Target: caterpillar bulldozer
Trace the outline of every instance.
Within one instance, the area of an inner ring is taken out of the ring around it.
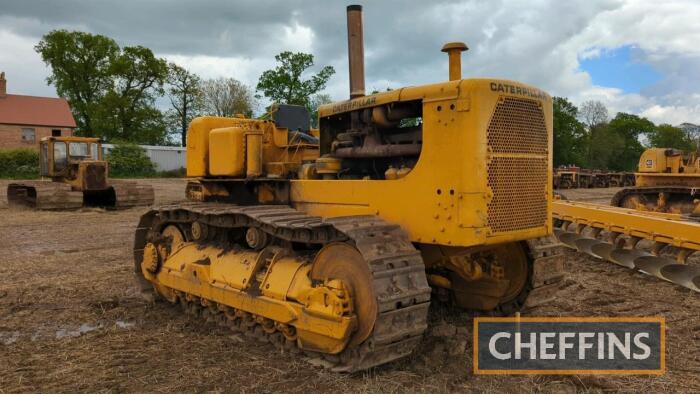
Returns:
[[[636,181],[635,186],[623,189],[616,193],[612,198],[611,205],[620,207],[657,212],[691,214],[696,210],[700,189],[700,158],[694,153],[686,154],[678,149],[660,148],[650,148],[643,152],[639,159],[638,170],[635,174]]]
[[[469,309],[508,313],[551,300],[563,275],[562,249],[553,237],[551,217],[552,107],[550,96],[536,88],[504,79],[461,79],[460,53],[468,48],[462,43],[449,43],[442,48],[449,55],[449,81],[365,95],[361,6],[347,7],[351,99],[322,106],[319,110],[319,130],[311,129],[305,108],[280,105],[269,120],[213,117],[196,118],[189,126],[187,150],[188,202],[158,207],[143,215],[137,227],[134,250],[135,270],[144,291],[149,291],[188,310],[290,351],[302,351],[336,371],[358,371],[405,357],[415,348],[426,328],[430,300],[442,300]]]
[[[460,308],[506,315],[552,301],[564,275],[564,252],[554,233],[575,248],[585,235],[583,221],[599,209],[552,199],[552,97],[537,88],[509,80],[461,78],[461,52],[468,49],[464,43],[447,43],[442,49],[449,58],[449,81],[365,95],[361,5],[347,7],[350,99],[319,107],[319,129],[311,129],[305,108],[279,105],[268,120],[218,117],[196,117],[188,128],[186,202],[155,207],[140,218],[134,238],[134,269],[141,291],[180,306],[183,310],[292,353],[299,353],[334,371],[354,372],[407,357],[416,347],[427,327],[430,302],[446,302]],[[615,252],[637,253],[618,241],[644,238],[633,229],[618,229],[613,222],[605,230],[616,235]],[[648,231],[654,241],[692,248],[695,244],[659,237]],[[642,225],[653,226],[659,217],[635,215]],[[683,222],[687,229],[700,229],[700,223]],[[693,278],[683,278],[685,287],[693,286]]]
[[[7,198],[9,207],[26,207],[44,210],[67,210],[76,209],[86,206],[96,206],[122,209],[137,206],[151,205],[154,200],[154,191],[150,185],[140,185],[134,182],[108,180],[108,163],[103,160],[101,144],[98,138],[72,137],[44,137],[39,141],[40,163],[40,175],[51,180],[27,181],[9,183],[7,190]]]

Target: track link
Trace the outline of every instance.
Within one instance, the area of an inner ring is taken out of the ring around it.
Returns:
[[[13,183],[9,184],[7,190],[8,205],[14,207],[24,207],[42,210],[75,210],[87,206],[96,206],[117,209],[125,209],[137,206],[148,206],[154,203],[154,191],[151,185],[140,185],[135,182],[123,181],[116,181],[108,189],[83,193],[82,191],[74,191],[69,184],[49,181],[28,181],[30,182]]]
[[[81,208],[83,205],[83,193],[78,191],[73,191],[70,185],[66,184],[48,181],[27,181],[29,182],[11,183],[8,185],[7,192],[8,205],[14,207],[24,207],[45,210],[68,210]]]
[[[168,224],[186,224],[196,221],[220,228],[256,227],[281,240],[322,245],[331,242],[346,242],[355,246],[369,266],[378,308],[378,313],[373,331],[365,341],[356,347],[349,347],[336,356],[304,351],[316,363],[337,371],[352,372],[366,369],[408,356],[418,344],[427,326],[427,319],[431,290],[427,283],[422,257],[399,226],[390,224],[375,216],[359,216],[336,218],[326,220],[305,214],[287,206],[236,206],[212,203],[184,203],[165,206],[153,210],[142,216],[136,233],[134,253],[136,274],[141,279],[142,289],[149,289],[150,285],[141,275],[141,264],[144,245]],[[293,352],[300,352],[288,327],[268,324],[264,318],[180,292],[175,292],[177,299],[184,309],[196,314],[202,313],[208,319],[228,326],[235,330]]]
[[[528,253],[532,263],[532,270],[527,291],[525,291],[513,302],[499,306],[499,310],[504,314],[511,314],[520,309],[528,309],[547,304],[555,299],[559,284],[565,277],[564,263],[566,258],[564,251],[564,246],[552,235],[526,241],[528,248]]]
[[[154,188],[150,185],[141,185],[134,182],[112,182],[111,187],[113,189],[114,197],[114,207],[118,209],[124,209],[137,206],[151,206],[154,202]]]
[[[671,196],[670,205],[663,208],[663,212],[670,212],[678,210],[678,213],[688,214],[692,212],[694,206],[693,201],[700,192],[700,188],[696,187],[670,186],[654,186],[650,187],[640,187],[626,188],[619,191],[611,198],[611,206],[624,207],[623,204],[626,198],[632,196],[639,196],[645,199],[650,206],[646,207],[654,211],[658,210],[654,207],[660,193],[665,193]],[[635,207],[626,207],[629,208],[637,208]]]

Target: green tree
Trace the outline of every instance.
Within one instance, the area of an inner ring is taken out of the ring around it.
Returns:
[[[577,107],[575,106],[565,98],[559,97],[554,97],[553,102],[554,166],[574,164],[581,166],[585,164],[584,159],[587,148],[587,140],[584,125],[577,119],[578,111]]]
[[[39,153],[36,149],[22,148],[17,149],[0,149],[0,179],[33,179],[39,177]]]
[[[667,124],[663,124],[656,127],[648,136],[649,143],[651,147],[668,148],[673,148],[682,150],[688,152],[695,150],[695,144],[688,134],[681,129]]]
[[[95,136],[93,121],[100,102],[112,86],[111,63],[119,55],[119,47],[114,40],[104,36],[80,32],[71,32],[64,30],[54,30],[43,36],[42,40],[35,46],[35,50],[39,53],[42,59],[51,69],[51,75],[47,78],[47,82],[55,86],[58,94],[69,101],[78,126],[77,134],[87,136]]]
[[[116,128],[104,130],[107,139],[118,139],[138,143],[162,143],[165,137],[165,125],[162,114],[155,107],[155,97],[164,95],[163,86],[168,76],[168,68],[165,60],[155,57],[150,49],[140,46],[123,48],[120,54],[112,63],[110,68],[113,79],[113,88],[107,93],[106,107],[112,111],[116,120]]]
[[[155,167],[146,153],[144,149],[135,144],[127,143],[117,143],[113,149],[107,154],[106,159],[109,165],[109,175],[117,177],[137,177],[152,176],[155,172]]]
[[[623,142],[623,144],[610,159],[610,168],[616,170],[621,170],[630,171],[636,169],[638,162],[640,156],[644,150],[644,146],[640,143],[640,136],[645,135],[651,135],[654,131],[656,127],[652,122],[645,118],[636,115],[624,113],[618,113],[609,123],[607,127],[611,133],[616,134]]]
[[[275,69],[264,71],[260,77],[256,89],[273,102],[288,104],[300,105],[310,107],[311,96],[324,89],[329,79],[335,72],[332,66],[325,66],[318,73],[311,75],[309,79],[304,79],[304,75],[313,64],[313,55],[286,51],[275,56],[278,65]]]
[[[192,119],[200,114],[203,109],[203,97],[200,77],[173,63],[169,63],[168,91],[168,95],[173,109],[166,115],[180,132],[181,146],[186,146],[188,126]]]
[[[624,169],[616,166],[613,158],[624,150],[625,140],[606,123],[598,123],[591,127],[588,134],[588,158],[585,163],[584,167],[596,169],[609,169],[620,170]]]
[[[118,139],[140,143],[162,143],[165,138],[165,125],[162,114],[155,107],[155,97],[163,95],[163,85],[168,74],[166,62],[154,56],[150,49],[139,46],[120,48],[111,38],[87,33],[57,30],[46,34],[35,48],[53,72],[47,81],[55,85],[59,94],[68,99],[79,126],[78,135],[103,137],[108,140]]]

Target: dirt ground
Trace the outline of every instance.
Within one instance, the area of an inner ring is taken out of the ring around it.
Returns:
[[[131,241],[142,208],[118,212],[90,209],[77,212],[41,212],[8,210],[4,194],[0,198],[0,393],[37,392],[448,392],[452,391],[503,392],[600,392],[605,391],[700,392],[700,298],[697,293],[603,262],[570,253],[567,264],[568,278],[561,284],[556,302],[528,313],[537,316],[665,316],[667,323],[667,373],[662,376],[474,376],[471,371],[471,315],[436,305],[431,309],[431,330],[412,358],[361,373],[349,375],[323,371],[268,346],[250,342],[227,330],[181,314],[180,310],[162,303],[148,304],[138,296],[132,283]],[[184,180],[146,180],[155,186],[157,203],[184,199]],[[565,191],[568,198],[607,203],[615,189]],[[0,181],[0,190],[5,190],[7,181]]]

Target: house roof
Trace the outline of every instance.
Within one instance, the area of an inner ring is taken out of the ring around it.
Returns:
[[[63,98],[58,98],[31,96],[8,94],[0,99],[0,124],[26,125],[76,128],[76,123],[72,114],[67,100]]]

